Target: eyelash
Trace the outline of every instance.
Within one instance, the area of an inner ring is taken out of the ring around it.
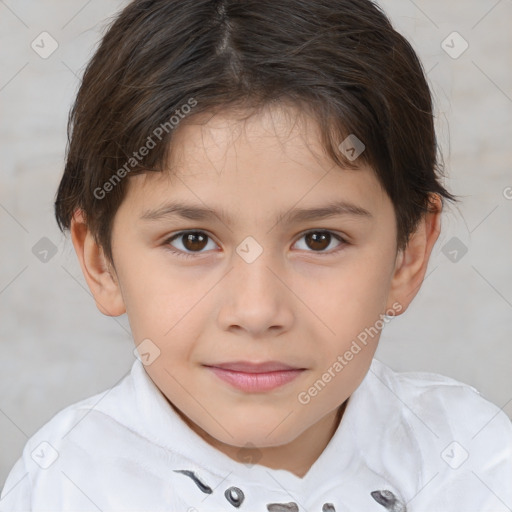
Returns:
[[[198,230],[188,230],[179,232],[173,235],[164,242],[165,249],[178,257],[187,259],[196,257],[203,252],[189,253],[171,248],[170,243],[171,242],[188,233],[199,233],[205,235],[208,239],[213,240],[206,232]],[[338,234],[328,230],[316,229],[309,230],[301,234],[297,241],[311,233],[327,233],[331,235],[340,242],[340,246],[337,248],[329,252],[321,251],[306,251],[322,255],[331,255],[337,253],[349,244],[345,239]]]

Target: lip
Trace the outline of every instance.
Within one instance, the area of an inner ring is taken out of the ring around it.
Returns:
[[[213,365],[204,365],[219,378],[234,387],[245,392],[261,392],[270,391],[286,384],[298,377],[305,369],[293,367],[279,362],[271,361],[263,363],[255,363],[240,361],[225,363]]]
[[[206,366],[219,368],[238,372],[253,373],[263,373],[280,371],[304,369],[305,368],[294,367],[278,361],[269,361],[257,363],[248,361],[232,361],[234,362],[218,363]]]

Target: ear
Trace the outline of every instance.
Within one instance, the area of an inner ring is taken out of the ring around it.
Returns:
[[[87,226],[84,214],[81,209],[77,209],[74,213],[70,228],[70,232],[73,244],[78,257],[83,274],[97,306],[101,313],[108,316],[118,316],[126,312],[126,310],[117,278],[114,271],[109,264],[104,254],[103,250],[95,241]]]
[[[387,308],[389,310],[397,310],[391,306],[398,302],[402,308],[395,313],[395,317],[405,312],[422,285],[432,249],[440,234],[441,226],[442,200],[438,194],[433,193],[430,197],[431,211],[425,214],[419,222],[415,232],[411,234],[407,247],[397,254],[394,271],[389,294]]]

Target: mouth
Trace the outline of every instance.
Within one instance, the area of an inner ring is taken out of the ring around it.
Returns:
[[[210,365],[205,365],[208,366],[228,370],[249,373],[264,373],[282,371],[306,369],[294,366],[293,366],[277,361],[269,361],[257,363],[248,361],[232,361],[234,362],[217,363]]]
[[[273,390],[286,384],[292,381],[300,375],[306,368],[295,367],[276,361],[271,361],[260,363],[255,363],[244,361],[235,361],[237,362],[222,363],[211,365],[205,365],[212,373],[225,382],[238,389],[247,392],[261,392]]]

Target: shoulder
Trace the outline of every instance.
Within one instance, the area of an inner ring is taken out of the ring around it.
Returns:
[[[129,410],[129,398],[132,392],[132,380],[130,375],[125,375],[119,382],[110,388],[73,403],[57,412],[52,418],[38,429],[26,443],[23,453],[33,455],[33,451],[38,448],[40,444],[46,442],[50,444],[55,443],[55,447],[62,445],[69,439],[75,439],[83,423],[91,423],[98,422],[103,417],[112,417],[122,416],[125,410]]]
[[[66,482],[60,474],[62,469],[71,465],[78,460],[85,461],[94,451],[87,449],[97,443],[98,437],[95,439],[89,436],[91,430],[98,430],[98,426],[105,423],[116,424],[115,416],[123,416],[123,409],[129,410],[128,399],[131,393],[132,384],[130,375],[125,375],[117,384],[106,390],[76,402],[62,409],[36,431],[26,442],[19,458],[11,469],[0,495],[0,512],[14,511],[19,509],[28,510],[33,496],[34,489],[38,488],[40,493],[51,483],[54,491],[58,486],[51,479]],[[112,417],[105,413],[105,410],[115,413]]]
[[[374,359],[370,370],[373,374],[374,379],[379,380],[383,388],[388,387],[388,392],[395,395],[397,400],[401,401],[403,410],[419,416],[441,432],[456,431],[463,435],[477,436],[480,432],[486,431],[488,436],[499,431],[503,439],[509,439],[512,443],[512,422],[502,409],[482,395],[477,389],[470,385],[449,377],[432,372],[418,371],[398,372],[378,360]]]
[[[397,372],[378,360],[374,360],[369,373],[370,388],[375,396],[373,403],[380,411],[380,415],[386,422],[387,438],[394,446],[405,447],[397,457],[395,467],[403,466],[411,474],[418,474],[415,492],[427,485],[436,496],[443,496],[447,493],[463,502],[473,496],[482,507],[477,510],[491,510],[483,500],[494,500],[486,486],[490,486],[503,502],[512,502],[512,422],[502,409],[487,399],[474,387],[446,376],[428,372]],[[427,499],[425,511],[433,505]]]

